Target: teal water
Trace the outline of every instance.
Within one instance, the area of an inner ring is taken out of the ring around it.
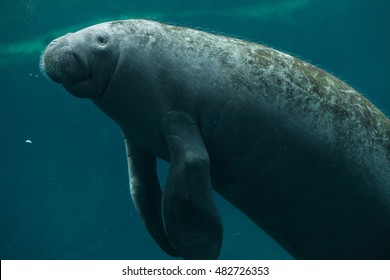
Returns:
[[[42,76],[39,70],[39,57],[46,44],[59,35],[102,21],[129,18],[144,18],[191,27],[265,44],[307,60],[331,72],[346,81],[366,96],[389,116],[390,112],[390,38],[388,34],[390,23],[390,0],[327,0],[243,0],[239,1],[205,0],[188,1],[136,0],[99,1],[85,0],[53,1],[44,0],[0,0],[0,173],[0,259],[169,259],[147,234],[133,207],[129,192],[125,151],[119,128],[89,101],[76,99]],[[261,230],[221,198],[217,197],[224,224],[224,240],[221,259],[290,259],[291,257]],[[159,162],[159,175],[163,181],[167,166]]]

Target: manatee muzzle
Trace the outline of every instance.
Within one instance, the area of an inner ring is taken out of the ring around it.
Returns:
[[[40,67],[44,75],[48,77],[55,82],[62,84],[66,90],[67,90],[73,95],[80,98],[93,98],[98,96],[96,83],[92,79],[88,62],[86,55],[82,50],[82,48],[78,48],[72,45],[72,41],[69,34],[54,40],[48,45],[41,57],[40,63]]]
[[[63,36],[53,41],[48,45],[41,58],[41,63],[40,61],[41,68],[46,75],[55,82],[64,84],[65,85],[69,85],[78,83],[90,77],[88,66],[86,59],[81,56],[83,55],[75,51],[67,36]]]

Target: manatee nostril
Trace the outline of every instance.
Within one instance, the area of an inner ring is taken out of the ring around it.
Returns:
[[[56,39],[54,40],[52,40],[49,45],[52,46],[56,44],[57,44],[58,40]]]

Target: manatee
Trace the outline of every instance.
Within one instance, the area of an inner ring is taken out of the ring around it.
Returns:
[[[380,110],[349,85],[327,72],[300,59],[263,45],[182,27],[172,26],[148,20],[125,20],[101,23],[55,39],[48,45],[41,58],[41,68],[52,81],[62,84],[68,92],[77,97],[91,99],[100,109],[120,126],[125,140],[129,170],[131,196],[148,232],[166,253],[186,259],[217,259],[220,253],[223,235],[221,218],[212,196],[213,189],[245,214],[297,259],[390,259],[390,121]],[[162,192],[156,174],[156,157],[169,162],[169,173]]]

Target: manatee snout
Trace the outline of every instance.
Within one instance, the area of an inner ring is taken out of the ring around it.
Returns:
[[[40,65],[42,72],[55,82],[63,84],[74,84],[86,79],[89,77],[89,71],[84,59],[82,59],[82,55],[76,51],[72,43],[72,39],[70,34],[69,34],[52,41],[47,47],[41,56]]]

